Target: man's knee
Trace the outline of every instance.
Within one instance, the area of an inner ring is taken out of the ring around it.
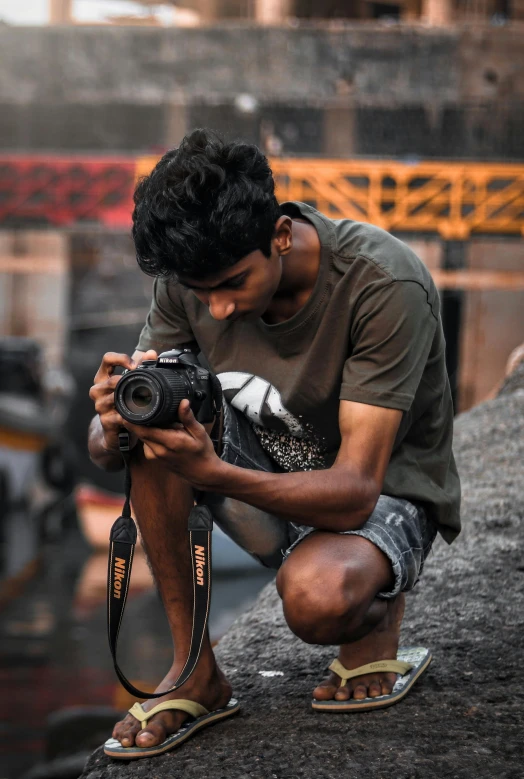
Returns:
[[[300,638],[307,643],[322,644],[332,643],[333,635],[347,627],[358,613],[361,608],[361,599],[358,590],[355,572],[350,564],[335,564],[328,567],[312,559],[301,561],[290,557],[278,572],[277,587],[282,598],[285,617],[290,629]]]
[[[277,588],[283,600],[284,612],[289,626],[295,634],[308,643],[329,644],[334,642],[334,636],[343,632],[347,634],[358,630],[377,594],[388,587],[388,583],[392,575],[391,566],[383,553],[366,539],[356,536],[340,535],[318,531],[309,536],[296,547],[280,569],[277,578]]]

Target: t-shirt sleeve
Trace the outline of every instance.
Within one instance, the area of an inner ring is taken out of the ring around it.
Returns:
[[[406,411],[410,408],[421,379],[428,358],[438,322],[429,304],[426,291],[420,284],[410,281],[392,281],[369,293],[357,308],[351,331],[352,353],[344,365],[340,399]]]
[[[186,346],[195,348],[197,344],[180,297],[176,292],[174,285],[162,279],[156,278],[153,285],[153,294],[151,306],[136,349],[140,351],[146,351],[153,348],[158,352],[177,347]]]

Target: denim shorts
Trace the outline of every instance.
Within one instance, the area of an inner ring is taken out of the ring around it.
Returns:
[[[428,519],[423,508],[403,499],[381,494],[371,516],[359,530],[341,531],[341,535],[356,535],[367,539],[382,551],[391,562],[395,580],[394,587],[390,591],[377,594],[382,598],[394,598],[399,592],[411,590],[417,582],[436,535],[436,528]],[[237,544],[266,567],[278,569],[295,547],[306,537],[316,531],[313,527],[289,522],[237,500],[212,493],[205,493],[204,501],[211,509],[217,525]],[[277,473],[283,471],[263,449],[250,423],[245,416],[224,402],[221,458],[230,464],[249,469]]]

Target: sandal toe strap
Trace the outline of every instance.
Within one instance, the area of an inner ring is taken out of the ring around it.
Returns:
[[[382,660],[370,663],[350,670],[346,669],[338,659],[335,659],[328,668],[335,673],[341,678],[341,682],[340,686],[344,686],[349,679],[366,674],[382,672],[391,672],[403,675],[413,668],[413,665],[409,663],[395,660]]]
[[[128,711],[141,723],[142,730],[146,727],[149,719],[153,716],[161,711],[170,710],[179,710],[185,712],[196,719],[209,713],[207,709],[200,704],[196,702],[184,699],[177,699],[166,701],[155,706],[150,710],[146,712],[140,703],[136,702]]]

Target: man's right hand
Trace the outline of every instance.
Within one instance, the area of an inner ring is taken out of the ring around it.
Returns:
[[[157,359],[156,351],[151,350],[147,352],[135,352],[133,356],[111,352],[105,354],[99,369],[94,379],[94,383],[90,390],[89,395],[94,403],[99,422],[98,431],[100,435],[90,435],[89,447],[92,458],[96,461],[102,454],[119,454],[119,446],[118,435],[123,425],[123,419],[116,411],[114,403],[114,390],[121,377],[113,372],[118,366],[130,370],[136,368],[144,359]],[[135,437],[131,442],[131,447],[135,447],[137,439]]]

